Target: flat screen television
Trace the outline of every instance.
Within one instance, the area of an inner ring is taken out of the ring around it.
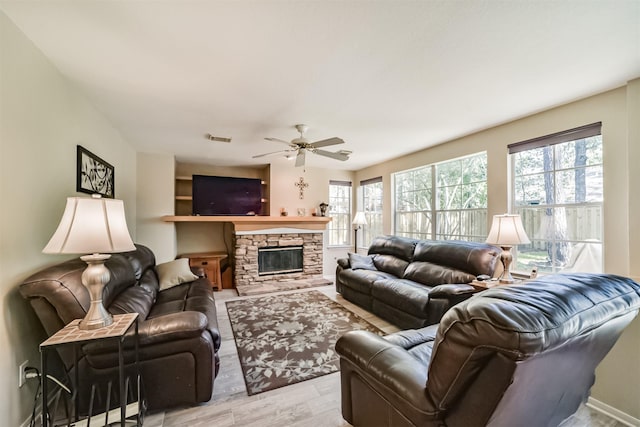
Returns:
[[[198,175],[193,175],[192,188],[192,203],[193,215],[260,215],[262,211],[262,188],[261,179]]]

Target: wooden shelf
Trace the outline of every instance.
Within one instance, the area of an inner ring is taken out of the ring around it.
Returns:
[[[192,196],[176,196],[175,199],[181,201],[192,201]]]
[[[286,227],[316,230],[324,230],[327,224],[331,221],[331,217],[307,216],[185,216],[167,215],[162,217],[163,222],[180,222],[203,223],[211,222],[216,223],[225,222],[234,224],[236,231],[248,231],[273,228]]]
[[[192,176],[176,176],[175,178],[176,180],[187,181],[191,181],[193,180]]]

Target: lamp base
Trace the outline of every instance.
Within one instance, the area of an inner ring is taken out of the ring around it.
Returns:
[[[86,315],[80,322],[78,328],[84,330],[89,330],[98,329],[113,324],[113,318],[109,312],[105,309],[102,303],[102,295],[104,286],[110,279],[110,273],[104,264],[111,256],[107,254],[93,254],[81,257],[88,265],[82,275],[82,283],[87,288],[91,300],[89,309]]]
[[[501,275],[498,279],[500,284],[512,284],[516,282],[516,281],[512,276],[510,271],[510,267],[513,259],[511,252],[511,246],[501,246],[502,250],[501,256],[501,260],[503,265],[503,271]]]

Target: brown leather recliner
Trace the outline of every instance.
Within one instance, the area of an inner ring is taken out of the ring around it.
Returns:
[[[637,314],[640,306],[640,286],[630,279],[611,275],[574,274],[548,276],[523,284],[498,287],[479,293],[449,310],[439,324],[416,330],[401,331],[383,338],[364,331],[349,332],[337,341],[336,348],[341,360],[342,412],[344,419],[356,426],[519,426],[556,426],[572,415],[587,398],[595,379],[595,368],[614,345],[624,329]]]
[[[139,316],[139,365],[149,409],[158,409],[209,401],[212,395],[213,383],[219,368],[218,352],[221,340],[217,324],[215,303],[210,282],[202,278],[159,291],[154,254],[146,246],[136,245],[136,251],[113,255],[106,263],[112,277],[103,292],[103,304],[110,313],[117,314],[137,312]],[[83,318],[89,306],[89,295],[80,278],[87,264],[77,258],[45,269],[26,279],[20,286],[20,293],[29,301],[48,335],[52,335],[74,319]],[[72,346],[56,347],[68,374],[74,373],[73,369],[79,369],[80,383],[78,387],[81,411],[87,409],[90,384],[118,383],[118,346],[113,340],[103,341],[98,340],[82,345],[78,362],[74,363]],[[125,343],[125,361],[130,373],[133,359],[132,341],[128,339]]]

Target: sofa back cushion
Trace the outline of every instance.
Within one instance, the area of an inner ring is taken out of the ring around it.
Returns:
[[[82,274],[87,267],[86,263],[77,258],[44,269],[27,278],[20,286],[20,292],[24,298],[29,300],[40,299],[45,300],[48,304],[35,304],[41,307],[50,307],[65,325],[75,319],[82,318],[86,315],[90,305],[90,295],[82,283]],[[103,291],[103,304],[107,308],[123,290],[135,284],[135,275],[130,263],[122,255],[115,254],[105,263],[110,273],[110,279]],[[42,314],[35,310],[43,324],[51,320],[48,315]]]
[[[105,264],[110,273],[110,279],[103,289],[103,304],[106,308],[114,301],[117,296],[127,288],[134,285],[136,281],[134,270],[128,260],[119,254],[113,254],[110,259],[107,260]]]
[[[419,240],[396,236],[387,236],[380,236],[375,238],[371,244],[368,251],[368,255],[389,255],[408,262],[412,260],[415,247]]]
[[[442,284],[460,284],[469,283],[474,280],[476,276],[460,270],[427,262],[412,262],[407,267],[402,277],[428,286],[436,286]]]
[[[117,314],[138,313],[140,320],[145,320],[147,317],[155,301],[155,293],[147,288],[140,286],[130,286],[118,295],[114,300],[106,309],[112,314]]]
[[[378,254],[373,257],[373,262],[377,270],[387,273],[391,274],[399,278],[403,277],[405,270],[409,264],[408,262],[404,260],[391,255],[384,255]]]
[[[491,245],[482,243],[461,241],[422,240],[417,242],[413,256],[413,262],[426,262],[468,273],[474,278],[480,274],[493,276],[498,260],[500,259],[501,249]],[[443,283],[468,283],[468,281],[464,282],[457,281],[453,282],[440,282]]]
[[[402,277],[407,266],[412,258],[415,247],[418,240],[396,236],[380,236],[375,238],[369,248],[368,254],[373,256],[374,266],[379,270],[393,275],[399,278]]]

